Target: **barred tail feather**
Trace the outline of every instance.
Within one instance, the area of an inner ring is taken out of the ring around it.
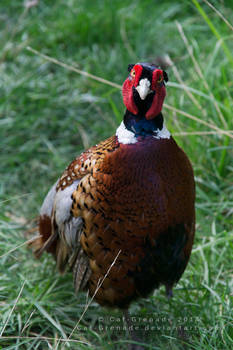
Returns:
[[[74,282],[75,292],[78,293],[78,291],[84,289],[86,286],[91,274],[91,270],[89,264],[89,259],[85,253],[82,248],[81,248],[78,253],[75,261],[73,267],[73,276]]]

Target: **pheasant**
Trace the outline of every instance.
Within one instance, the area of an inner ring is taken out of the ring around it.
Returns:
[[[168,296],[172,296],[172,288],[182,275],[188,263],[193,243],[195,228],[195,187],[192,167],[185,153],[176,143],[167,129],[161,111],[166,93],[165,84],[168,80],[167,73],[152,63],[138,63],[128,66],[129,74],[123,85],[122,92],[126,110],[123,120],[113,136],[82,153],[66,168],[63,174],[47,194],[40,211],[39,228],[40,235],[33,244],[36,257],[40,257],[44,250],[54,255],[59,272],[63,272],[68,268],[72,268],[76,293],[85,287],[98,303],[104,306],[127,309],[130,303],[140,297],[145,297],[161,285],[165,286]]]

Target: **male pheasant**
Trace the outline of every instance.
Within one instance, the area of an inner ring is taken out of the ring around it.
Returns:
[[[195,225],[195,212],[194,208],[195,188],[192,166],[184,152],[178,146],[166,128],[161,111],[166,92],[164,83],[168,80],[166,72],[152,64],[138,63],[134,65],[129,65],[129,75],[123,85],[123,100],[126,107],[124,118],[115,135],[82,153],[68,167],[46,196],[40,212],[39,230],[40,235],[34,243],[35,254],[38,258],[44,251],[52,253],[56,260],[59,271],[63,272],[68,267],[72,268],[76,292],[86,287],[100,305],[127,308],[131,301],[146,296],[161,285],[165,285],[168,295],[170,295],[174,284],[179,280],[187,265],[193,244]]]

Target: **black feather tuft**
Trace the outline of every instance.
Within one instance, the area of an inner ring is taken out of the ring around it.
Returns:
[[[168,82],[169,78],[168,80],[168,75],[167,74],[163,69],[163,75],[165,82]]]
[[[129,64],[128,67],[128,71],[130,72],[134,66],[136,64]]]

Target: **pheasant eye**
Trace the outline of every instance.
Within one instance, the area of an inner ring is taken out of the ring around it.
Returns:
[[[163,81],[163,77],[161,75],[157,81],[157,83],[161,83]]]
[[[135,73],[136,74],[134,69],[133,69],[130,74],[132,76],[130,77],[135,77]]]

